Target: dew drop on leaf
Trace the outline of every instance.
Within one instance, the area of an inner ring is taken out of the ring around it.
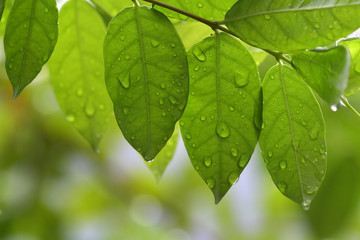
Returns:
[[[336,112],[338,109],[336,105],[331,105],[331,107],[330,107],[332,111]]]
[[[94,115],[95,113],[95,109],[92,103],[90,102],[92,101],[89,101],[86,103],[85,110],[86,115],[90,117]]]
[[[212,165],[212,161],[211,157],[205,157],[204,160],[204,164],[206,167],[210,167]]]
[[[187,140],[190,140],[192,137],[193,136],[189,133],[186,133],[185,135]]]
[[[248,161],[248,159],[246,155],[242,155],[240,159],[238,164],[240,168],[244,168],[246,165]]]
[[[209,188],[213,189],[215,186],[215,180],[212,178],[208,178],[206,181],[207,184]]]
[[[155,48],[159,46],[160,42],[154,39],[151,39],[151,46]]]
[[[287,184],[283,181],[281,181],[277,183],[277,186],[279,190],[283,193],[285,193],[287,188]]]
[[[235,172],[233,172],[228,176],[228,180],[231,185],[235,184],[238,180],[238,173],[234,171]]]
[[[268,152],[268,157],[272,158],[271,157],[273,156],[273,152],[271,151]]]
[[[206,116],[205,115],[201,115],[200,119],[201,121],[205,121],[206,120]]]
[[[219,137],[224,138],[226,138],[230,136],[230,130],[227,124],[223,122],[218,122],[216,126],[216,133]]]
[[[203,6],[203,5],[200,1],[197,6],[200,8],[204,7]]]
[[[266,20],[270,20],[271,18],[271,16],[267,14],[265,14],[264,17]]]
[[[205,62],[207,58],[206,57],[206,56],[202,50],[197,46],[196,45],[193,49],[192,54],[193,52],[193,54],[196,58],[198,60],[201,62]]]
[[[285,169],[287,166],[287,165],[286,161],[281,161],[280,160],[279,165],[281,169]]]
[[[239,73],[235,75],[234,79],[235,85],[237,88],[241,88],[246,86],[247,84],[248,86],[249,81],[248,76],[244,76],[243,74],[239,74]]]
[[[171,96],[168,97],[170,101],[172,104],[176,104],[177,103],[177,99],[175,97]]]
[[[128,89],[130,86],[130,73],[128,72],[125,73],[118,76],[117,75],[117,79],[123,88]]]
[[[309,210],[310,208],[310,202],[311,204],[310,200],[304,200],[301,204],[302,209],[305,210]]]
[[[48,13],[49,11],[50,10],[46,7],[44,10],[45,13]]]
[[[310,130],[309,135],[312,140],[315,140],[318,136],[320,129],[319,124],[317,124]]]
[[[128,107],[124,107],[123,109],[123,113],[126,115],[127,113],[128,115],[129,109]]]
[[[303,122],[301,122],[303,126],[306,126],[307,124],[308,123],[304,120],[301,121]]]
[[[234,148],[234,147],[230,149],[231,155],[234,157],[238,156],[238,152],[237,148]]]

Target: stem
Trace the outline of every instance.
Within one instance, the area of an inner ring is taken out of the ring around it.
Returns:
[[[355,110],[357,109],[354,109],[348,101],[346,97],[342,96],[341,98],[341,102],[351,111],[359,118],[360,118],[360,114]]]

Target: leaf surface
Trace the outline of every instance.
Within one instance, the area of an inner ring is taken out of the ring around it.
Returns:
[[[255,62],[248,51],[241,44],[238,40],[224,33],[217,34],[213,37],[209,37],[193,46],[188,53],[190,81],[190,93],[187,107],[180,123],[182,136],[187,152],[194,167],[214,194],[216,204],[220,201],[229,189],[236,181],[248,162],[253,152],[258,139],[261,122],[261,96],[260,81]]]
[[[179,137],[179,129],[178,125],[176,125],[175,130],[173,134],[164,147],[155,158],[154,160],[150,162],[146,162],[146,164],[155,177],[157,181],[159,181],[166,169],[168,165],[171,161],[175,153]]]
[[[310,204],[323,180],[326,168],[326,151],[324,122],[320,108],[311,90],[292,68],[282,65],[277,65],[270,69],[265,78],[263,84],[263,128],[261,132],[259,142],[263,157],[273,180],[281,192],[287,197],[300,204],[305,209],[309,208]]]
[[[137,6],[130,8],[125,8],[110,22],[104,43],[105,65],[105,76],[108,91],[113,102],[116,118],[126,140],[147,160],[152,160],[159,153],[173,133],[175,124],[181,116],[186,106],[188,94],[188,77],[186,53],[184,47],[173,26],[166,16],[157,10]]]
[[[360,11],[360,0],[344,0],[334,1],[330,0],[318,1],[306,1],[292,0],[276,1],[268,0],[264,1],[240,0],[227,12],[225,22],[227,27],[238,35],[241,39],[250,44],[263,49],[268,49],[282,51],[289,51],[314,48],[320,46],[325,46],[351,33],[360,27],[360,18],[357,16]]]
[[[355,93],[359,92],[360,88],[360,39],[356,39],[356,40],[347,41],[343,41],[338,44],[345,46],[350,50],[351,56],[351,60],[350,75],[349,77],[347,86],[345,90],[345,95],[348,96],[354,95]]]
[[[342,96],[347,85],[350,67],[350,53],[343,45],[329,49],[308,51],[302,51],[291,55],[293,65],[310,87],[314,89],[319,95],[322,98],[330,105],[335,105],[339,103],[341,96]]]
[[[13,87],[14,92],[13,96],[17,97],[24,88],[27,85],[35,78],[40,71],[42,67],[48,60],[56,44],[58,32],[58,13],[55,0],[15,0],[7,20],[7,24],[4,39],[4,46],[6,58],[6,70],[10,81]]]
[[[165,3],[196,15],[209,20],[223,20],[226,13],[237,0],[228,0],[224,1],[220,0],[200,0],[196,1],[190,0],[161,0],[161,2]],[[194,21],[194,20],[186,16],[164,8],[157,6],[154,7],[165,13],[169,17],[178,19],[186,21]]]
[[[67,119],[75,128],[91,145],[96,152],[103,133],[107,130],[108,123],[112,110],[111,102],[106,90],[104,78],[104,71],[102,47],[102,38],[105,34],[106,29],[101,18],[88,2],[81,0],[70,0],[61,8],[59,19],[59,40],[49,64],[51,82],[58,102]]]

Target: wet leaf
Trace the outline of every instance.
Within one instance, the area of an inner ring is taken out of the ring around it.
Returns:
[[[349,77],[347,86],[345,90],[345,94],[346,96],[350,96],[358,92],[359,92],[360,88],[360,39],[356,39],[356,40],[347,41],[343,41],[338,44],[340,44],[347,47],[350,51],[351,55],[351,62],[350,75]]]
[[[324,123],[322,114],[319,105],[314,96],[311,90],[292,68],[282,65],[277,65],[270,69],[265,78],[263,84],[263,122],[259,142],[262,154],[268,169],[274,182],[282,193],[289,198],[298,203],[305,209],[309,208],[310,204],[322,182],[324,178],[326,167],[326,149]]]

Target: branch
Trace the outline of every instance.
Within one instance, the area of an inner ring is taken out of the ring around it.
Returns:
[[[360,114],[355,110],[357,109],[354,109],[348,101],[346,97],[342,96],[341,98],[341,102],[351,111],[359,118],[360,118]]]

